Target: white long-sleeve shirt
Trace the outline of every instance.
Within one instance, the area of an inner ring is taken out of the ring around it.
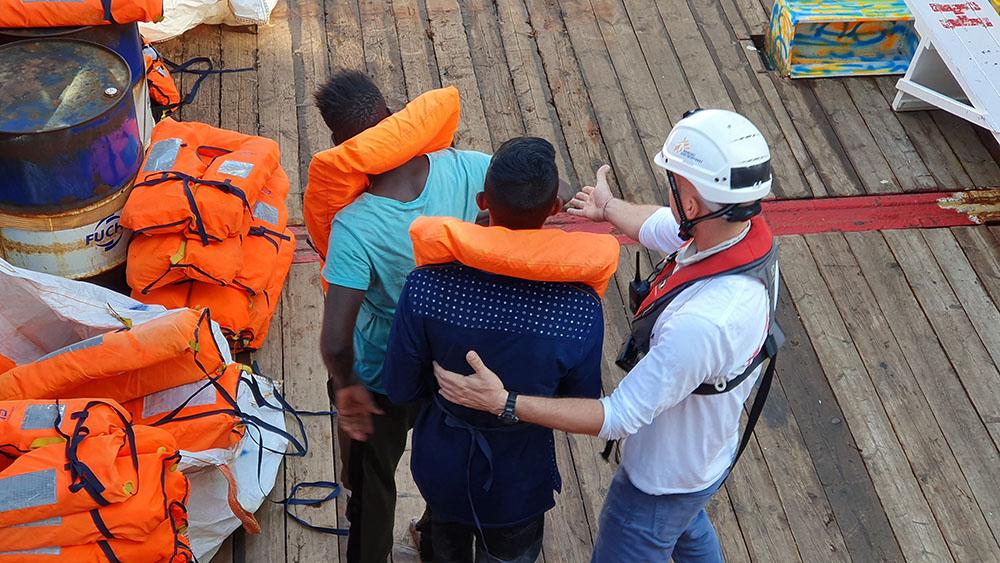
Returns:
[[[739,422],[743,406],[760,374],[760,369],[731,392],[713,395],[692,395],[693,390],[701,384],[732,379],[743,372],[763,345],[766,335],[769,311],[768,290],[756,278],[733,274],[697,282],[677,296],[661,313],[655,323],[649,352],[629,373],[611,395],[603,398],[604,420],[600,435],[604,439],[626,438],[622,445],[622,464],[634,485],[647,494],[676,494],[703,490],[720,478],[730,465],[739,443]],[[640,229],[640,243],[651,249],[670,254],[682,246],[682,242],[677,235],[678,225],[668,207],[653,214]],[[733,239],[700,253],[690,244],[679,252],[677,261],[680,268],[732,246],[746,236],[747,230]]]

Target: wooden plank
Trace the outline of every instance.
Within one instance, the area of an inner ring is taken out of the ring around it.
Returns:
[[[551,140],[557,151],[561,177],[575,187],[583,185],[576,173],[571,161],[566,139],[559,121],[546,80],[546,76],[526,7],[522,0],[497,0],[496,5],[503,45],[513,84],[513,92],[520,106],[526,134]]]
[[[801,436],[808,449],[811,460],[848,551],[853,561],[900,561],[903,557],[864,462],[840,407],[786,286],[782,282],[777,317],[778,323],[787,337],[779,359],[776,376],[790,411],[794,416]]]
[[[491,139],[479,88],[474,70],[459,3],[455,0],[427,0],[426,5],[433,37],[433,41],[442,85],[455,85],[461,93],[461,121],[454,145],[460,148],[487,151],[491,148]]]
[[[358,0],[327,0],[324,2],[326,10],[325,25],[326,46],[330,69],[337,69],[341,68],[363,70],[365,66],[364,42],[362,36]]]
[[[286,553],[286,521],[283,507],[273,502],[284,498],[285,488],[285,465],[283,462],[278,471],[274,488],[254,515],[261,527],[261,533],[257,535],[247,534],[242,542],[242,551],[243,561],[253,563],[276,562],[284,561]],[[284,348],[283,329],[283,310],[285,306],[287,291],[286,287],[273,316],[267,337],[261,349],[255,352],[251,356],[261,374],[276,380],[280,383],[283,379]]]
[[[641,12],[633,15],[626,11],[620,0],[589,0],[613,70],[609,78],[616,79],[634,123],[641,144],[639,148],[648,166],[652,156],[660,151],[672,123],[657,92],[657,87],[631,24],[632,19],[656,18],[656,8],[651,5],[643,6]],[[666,189],[659,184],[646,186],[658,202],[666,201]],[[565,2],[567,22],[572,11],[586,11],[586,5],[581,2]],[[581,24],[592,25],[593,19],[580,17]],[[687,88],[679,80],[681,88]]]
[[[995,227],[963,227],[950,229],[953,235],[960,245],[970,263],[976,272],[980,281],[994,303],[1000,303],[1000,241],[997,237],[998,232]]]
[[[492,0],[468,0],[462,3],[468,44],[473,67],[478,84],[478,93],[481,99],[489,129],[493,147],[497,147],[505,141],[511,138],[524,135],[525,129],[518,98],[515,94],[514,85],[500,34],[498,17]]]
[[[727,28],[720,6],[712,0],[692,0],[691,5],[707,46],[718,66],[730,95],[735,102],[737,110],[755,124],[768,141],[772,157],[772,168],[775,180],[773,191],[778,197],[803,197],[811,194],[789,143],[759,88],[755,74],[750,66],[743,48]]]
[[[624,6],[638,42],[645,62],[670,124],[676,122],[687,111],[697,106],[694,94],[685,76],[677,51],[680,47],[676,46],[667,30],[656,6],[651,0],[624,0]],[[662,137],[666,132],[659,132]]]
[[[556,114],[556,120],[562,127],[573,169],[579,185],[591,182],[597,169],[610,160],[583,77],[557,4],[552,0],[526,0],[531,33],[536,43],[541,63],[544,67],[548,90],[551,96],[553,110]],[[612,188],[621,191],[616,183]]]
[[[935,264],[934,254],[917,231],[885,231],[883,234],[906,278],[947,354],[967,393],[993,437],[995,445],[1000,445],[997,435],[1000,430],[1000,392],[994,383],[1000,376],[987,348],[977,334],[975,327],[939,264]],[[948,257],[951,261],[961,257]]]
[[[272,14],[270,25],[258,26],[258,59],[257,68],[258,130],[260,135],[273,139],[278,143],[281,151],[281,165],[289,178],[290,188],[287,200],[289,224],[303,224],[302,193],[306,176],[300,176],[299,159],[299,140],[298,121],[290,117],[296,114],[296,99],[292,51],[292,40],[289,26],[287,1],[279,1]]]
[[[913,470],[918,477],[924,496],[934,513],[939,527],[956,559],[980,561],[1000,558],[1000,547],[995,542],[951,449],[893,334],[890,323],[886,320],[842,235],[833,233],[805,237],[859,352]]]
[[[735,110],[734,104],[727,91],[726,86],[699,29],[699,25],[686,0],[661,0],[656,3],[663,24],[676,51],[685,76],[699,107]]]
[[[927,169],[934,179],[937,186],[947,189],[968,189],[975,186],[958,158],[948,144],[947,140],[934,121],[930,112],[893,112],[906,133]],[[895,85],[898,79],[894,77],[879,77],[874,79],[887,103],[891,103],[897,92]],[[892,108],[888,106],[883,112]]]
[[[897,192],[901,189],[889,165],[879,149],[878,145],[854,104],[843,83],[843,80],[815,80],[809,81],[819,105],[826,114],[827,118],[845,150],[866,192],[871,194]]]
[[[944,111],[933,111],[931,115],[976,187],[985,188],[1000,186],[1000,163],[993,156],[977,134],[976,127],[962,119]]]
[[[367,72],[382,91],[390,110],[397,111],[402,108],[407,101],[405,81],[403,76],[399,42],[390,0],[360,0],[359,5],[364,54]]]
[[[409,99],[413,99],[421,93],[440,86],[440,81],[433,44],[431,40],[432,36],[425,12],[423,4],[409,0],[393,0],[392,5],[400,49],[402,67]]]
[[[237,72],[220,75],[221,83],[221,127],[252,135],[258,135],[258,76],[256,71]],[[221,38],[221,66],[228,69],[245,68],[255,68],[257,59],[257,35],[255,27],[223,27]]]
[[[750,563],[750,558],[743,535],[733,509],[726,486],[723,486],[712,498],[706,508],[708,514],[722,545],[725,561],[732,563]]]
[[[834,129],[808,82],[800,80],[787,80],[777,76],[772,72],[757,75],[769,100],[775,99],[780,101],[784,106],[811,158],[813,164],[828,194],[834,196],[860,195],[866,193],[862,182]],[[776,92],[776,97],[766,85],[764,81],[769,81]]]
[[[596,523],[589,522],[577,474],[577,468],[569,447],[567,434],[555,431],[554,440],[557,461],[562,478],[563,486],[562,492],[556,498],[556,507],[546,514],[546,527],[543,543],[547,563],[572,563],[588,560],[593,550],[593,540],[592,529],[596,529]]]
[[[728,20],[738,39],[749,39],[753,37],[766,35],[769,25],[769,14],[757,0],[722,0],[721,4],[725,11]]]
[[[301,2],[289,1],[289,28],[291,33],[293,80],[295,89],[299,143],[299,178],[307,178],[309,165],[314,154],[331,146],[330,134],[313,101],[313,96],[320,84],[329,74],[329,63],[324,22],[325,15],[322,2]],[[285,76],[280,79],[287,80],[291,77]],[[292,116],[283,116],[285,120]]]
[[[803,561],[791,532],[789,520],[757,440],[752,438],[737,465],[727,480],[726,487],[752,560],[769,561]]]
[[[888,245],[879,233],[850,233],[845,236],[872,291],[936,419],[995,537],[1000,537],[1000,494],[995,485],[1000,479],[1000,451],[990,446],[992,440],[986,427],[974,407],[910,288],[901,269],[897,266]]]
[[[819,557],[826,561],[851,561],[850,555],[803,438],[793,412],[790,407],[780,380],[774,382],[760,421],[755,430],[755,436],[769,470],[796,546],[805,559]]]
[[[203,81],[199,90],[192,102],[184,107],[183,115],[184,121],[199,121],[216,127],[220,127],[220,81],[218,76],[210,76]],[[183,42],[184,48],[184,61],[196,57],[209,57],[217,66],[221,58],[221,26],[200,25],[184,34]],[[185,77],[184,86],[189,90],[193,87],[194,81],[191,77]],[[189,94],[185,90],[184,95]]]
[[[283,315],[283,340],[286,351],[283,357],[286,396],[291,405],[304,410],[329,410],[330,404],[326,390],[327,373],[316,350],[317,328],[322,323],[322,294],[319,286],[318,271],[313,263],[292,265],[283,302],[283,311],[295,313]],[[310,451],[303,457],[287,458],[286,463],[286,495],[293,484],[311,481],[336,481],[338,464],[333,449],[333,428],[329,417],[306,417],[304,422],[311,446]],[[286,531],[287,560],[293,562],[310,562],[324,560],[338,551],[338,537],[313,531],[290,521]],[[297,515],[311,523],[330,526],[338,523],[337,507],[333,502],[317,507],[293,507]]]
[[[761,89],[763,96],[775,117],[777,123],[788,143],[790,149],[795,156],[812,196],[822,197],[828,194],[828,190],[824,184],[816,165],[805,144],[799,136],[799,132],[784,104],[783,98],[779,95],[772,78],[771,74],[764,65],[761,55],[751,40],[741,40],[740,44]],[[827,148],[821,144],[820,149]],[[809,194],[799,194],[808,196]]]
[[[561,11],[565,27],[582,74],[585,88],[596,116],[600,134],[606,144],[618,183],[619,190],[631,201],[650,203],[664,201],[657,193],[662,191],[652,170],[650,160],[645,153],[633,116],[610,58],[592,8],[587,0],[569,0],[561,3]],[[564,122],[564,128],[574,127]]]
[[[923,191],[938,188],[937,184],[906,134],[890,104],[882,94],[874,78],[850,78],[843,81],[848,91],[883,155],[894,172],[901,188],[905,191]]]
[[[780,258],[785,281],[821,364],[842,409],[904,555],[908,560],[934,562],[954,560],[951,555],[913,473],[887,415],[844,322],[803,238],[791,235],[782,239]]]

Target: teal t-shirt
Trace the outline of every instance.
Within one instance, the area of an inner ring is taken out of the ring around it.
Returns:
[[[372,391],[385,394],[380,376],[396,305],[408,274],[415,266],[411,241],[407,230],[418,216],[451,216],[467,221],[474,221],[479,211],[475,199],[476,194],[482,191],[490,156],[480,152],[445,149],[428,155],[429,171],[424,190],[415,200],[405,202],[365,193],[337,214],[333,222],[323,277],[328,283],[366,292],[361,306],[354,333],[355,372],[360,381]]]

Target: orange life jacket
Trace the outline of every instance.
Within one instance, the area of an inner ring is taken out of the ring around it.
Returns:
[[[411,225],[409,232],[413,242],[414,256],[417,266],[445,263],[457,261],[470,267],[496,274],[537,281],[576,283],[586,284],[602,296],[618,266],[620,246],[616,238],[610,235],[580,232],[566,232],[558,229],[512,230],[501,227],[486,227],[447,217],[419,217]]]
[[[62,547],[45,547],[27,551],[0,552],[0,563],[45,563],[62,562],[85,563],[128,563],[132,562],[153,563],[189,563],[195,561],[187,536],[188,517],[184,504],[174,503],[169,508],[169,518],[157,526],[150,535],[139,542],[125,539],[109,539],[87,544]]]
[[[108,397],[121,403],[164,389],[195,381],[224,367],[224,359],[212,335],[209,313],[186,309],[172,312],[133,327],[103,334],[56,351],[32,363],[18,366],[0,375],[0,400],[93,397]]]
[[[0,373],[3,373],[16,366],[16,362],[5,356],[0,353]]]
[[[112,400],[84,398],[86,399],[0,401],[0,455],[13,459],[43,446],[65,443],[74,432],[78,424],[83,424],[90,435],[120,433],[130,424],[131,416],[122,406]]]
[[[282,241],[287,241],[289,235],[285,233],[288,217],[286,200],[289,189],[288,177],[284,170],[278,167],[261,192],[258,200],[253,209],[253,219],[248,234],[242,241],[242,266],[233,279],[233,284],[245,288],[252,296],[266,289],[275,272],[275,262],[282,247]]]
[[[143,38],[144,45],[143,50],[149,94],[152,105],[157,106],[161,116],[169,115],[181,105],[182,98],[171,73],[159,52],[149,41]]]
[[[246,234],[251,224],[252,210],[263,186],[278,165],[280,156],[277,143],[269,139],[216,128],[197,122],[179,122],[166,117],[153,128],[151,146],[121,215],[120,224],[136,233],[157,234],[172,232],[185,232],[189,238],[198,238],[204,244]]]
[[[240,418],[234,411],[233,405],[244,366],[235,363],[230,365],[220,374],[185,385],[161,391],[127,403],[123,406],[131,412],[137,424],[153,426],[166,430],[174,437],[180,451],[193,453],[215,449],[230,449],[240,442],[245,431]]]
[[[129,244],[126,266],[126,280],[129,286],[142,293],[187,280],[196,280],[218,285],[231,284],[244,266],[244,251],[241,237],[232,237],[205,245],[201,241],[190,239],[181,233],[167,233],[154,236],[133,236]]]
[[[168,309],[177,309],[187,307],[190,290],[192,283],[189,281],[184,281],[151,290],[144,294],[134,289],[131,292],[130,296],[138,301],[149,304],[158,304],[163,306]]]
[[[316,154],[310,164],[307,187],[303,196],[304,218],[311,242],[321,259],[321,269],[326,256],[333,217],[342,209],[352,202],[368,188],[370,175],[377,175],[399,167],[415,157],[446,148],[451,145],[458,126],[460,114],[459,90],[450,86],[424,93],[412,101],[403,109],[341,144]]]
[[[124,502],[133,497],[141,486],[153,488],[162,477],[162,461],[176,454],[176,445],[172,436],[164,430],[142,426],[134,426],[126,431],[100,435],[88,435],[84,432],[75,432],[67,443],[44,446],[18,457],[0,473],[0,490],[18,491],[20,494],[0,498],[0,528],[84,512]],[[143,465],[138,461],[141,456],[156,456],[157,462]]]
[[[281,238],[277,240],[279,250],[270,266],[272,274],[264,290],[253,295],[238,286],[222,286],[200,282],[192,282],[188,302],[189,307],[198,309],[209,308],[212,312],[212,317],[220,326],[223,332],[230,341],[234,350],[258,349],[266,337],[271,319],[277,307],[283,286],[289,272],[294,255],[295,243],[294,234],[286,228]]]
[[[252,333],[240,342],[240,349],[253,350],[260,349],[268,333],[270,323],[276,309],[293,260],[296,243],[294,235],[290,230],[286,229],[284,234],[288,237],[279,241],[279,252],[276,260],[272,277],[266,289],[251,298],[250,317],[249,327]]]
[[[157,22],[163,18],[163,0],[50,0],[42,2],[35,0],[0,0],[0,28],[81,26],[143,22]]]
[[[92,510],[6,528],[0,528],[0,545],[6,550],[29,550],[47,547],[82,545],[104,540],[119,539],[144,542],[163,522],[170,520],[170,505],[185,503],[188,490],[187,480],[177,467],[180,456],[175,453],[167,458],[160,454],[147,454],[138,456],[140,477],[150,477],[143,480],[129,499]]]

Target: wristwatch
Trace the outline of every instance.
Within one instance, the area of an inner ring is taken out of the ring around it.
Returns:
[[[508,396],[503,411],[498,417],[506,424],[515,424],[519,422],[519,418],[515,414],[515,405],[518,394],[514,392],[508,392]]]

